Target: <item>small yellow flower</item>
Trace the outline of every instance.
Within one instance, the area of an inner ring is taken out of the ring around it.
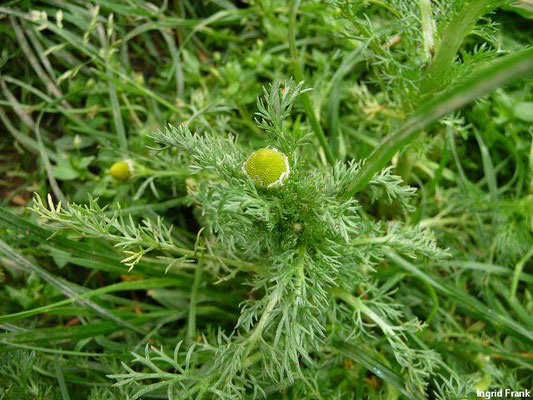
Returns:
[[[273,148],[263,148],[252,153],[245,162],[243,166],[243,170],[259,187],[271,188],[277,186],[282,186],[284,181],[289,175],[290,169],[287,157],[277,149]]]
[[[121,160],[116,162],[111,166],[110,171],[111,176],[117,180],[122,181],[126,181],[132,176],[133,172],[133,164],[132,160],[127,159],[125,160]]]

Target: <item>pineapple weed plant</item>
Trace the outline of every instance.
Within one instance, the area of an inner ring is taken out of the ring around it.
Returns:
[[[0,398],[71,399],[159,398],[180,399],[463,399],[476,398],[475,390],[532,388],[532,336],[533,176],[533,93],[532,8],[530,3],[487,0],[294,1],[70,2],[47,0],[38,2],[8,1],[0,6],[3,36],[0,117],[3,127],[0,263]]]

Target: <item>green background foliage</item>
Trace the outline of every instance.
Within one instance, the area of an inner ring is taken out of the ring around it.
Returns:
[[[533,11],[528,1],[480,0],[404,0],[382,1],[317,0],[41,1],[7,0],[0,5],[0,172],[0,399],[384,399],[475,399],[477,390],[532,388],[533,276]],[[242,168],[249,154],[270,146],[286,154],[291,172],[283,185],[268,190],[255,183]],[[122,159],[132,166],[129,179],[115,181],[108,169]]]

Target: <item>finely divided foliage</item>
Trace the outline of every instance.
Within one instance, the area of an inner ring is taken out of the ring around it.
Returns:
[[[391,223],[384,231],[380,223],[365,221],[359,212],[360,206],[355,199],[343,200],[344,190],[358,170],[360,165],[337,163],[332,169],[316,170],[298,156],[299,148],[283,125],[289,117],[292,103],[302,91],[302,85],[288,81],[282,88],[273,85],[260,102],[260,125],[269,133],[267,144],[286,145],[293,169],[286,186],[272,190],[257,188],[249,177],[241,171],[245,159],[232,136],[192,133],[187,126],[169,127],[153,135],[154,140],[164,146],[158,152],[173,146],[182,152],[197,183],[190,193],[198,207],[200,220],[215,240],[214,244],[222,254],[260,264],[263,268],[247,282],[261,298],[243,301],[239,319],[235,328],[239,335],[218,333],[216,345],[205,346],[202,352],[211,352],[212,364],[200,374],[188,365],[178,368],[176,360],[171,364],[177,371],[158,384],[141,388],[136,396],[167,385],[172,392],[179,381],[183,396],[206,392],[228,396],[243,396],[247,387],[261,393],[262,382],[274,381],[283,387],[303,378],[302,370],[332,339],[328,318],[334,310],[335,318],[347,322],[335,336],[346,339],[357,336],[375,339],[375,331],[380,332],[387,339],[398,362],[408,373],[407,387],[414,392],[422,391],[439,360],[435,352],[409,348],[406,332],[415,333],[421,326],[416,320],[402,321],[402,314],[397,305],[386,296],[369,300],[350,294],[359,289],[366,295],[378,290],[372,283],[372,265],[384,259],[384,248],[391,248],[412,258],[419,256],[428,257],[435,261],[446,257],[446,252],[436,246],[431,234],[419,228],[405,227],[399,223]],[[129,255],[121,261],[132,269],[146,253],[155,250],[179,253],[179,244],[173,241],[170,231],[159,219],[155,222],[147,220],[137,227],[131,219],[125,221],[119,211],[102,218],[104,212],[93,199],[88,206],[70,205],[68,211],[52,204],[46,205],[37,196],[34,209],[47,220],[90,236],[105,237]],[[390,201],[406,208],[414,192],[387,168],[370,181],[368,192],[372,201],[384,196]],[[168,376],[150,360],[165,357],[161,351],[147,347],[144,357],[135,354],[136,361],[153,370],[151,375],[128,368],[129,375],[113,375],[123,384]],[[338,307],[336,298],[345,301],[346,306]]]

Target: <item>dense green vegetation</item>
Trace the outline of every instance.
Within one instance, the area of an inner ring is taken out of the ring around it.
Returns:
[[[531,0],[288,0],[177,0],[173,1],[109,0],[10,0],[0,3],[0,363],[0,399],[141,399],[477,399],[476,390],[529,389],[533,386],[533,11]]]

